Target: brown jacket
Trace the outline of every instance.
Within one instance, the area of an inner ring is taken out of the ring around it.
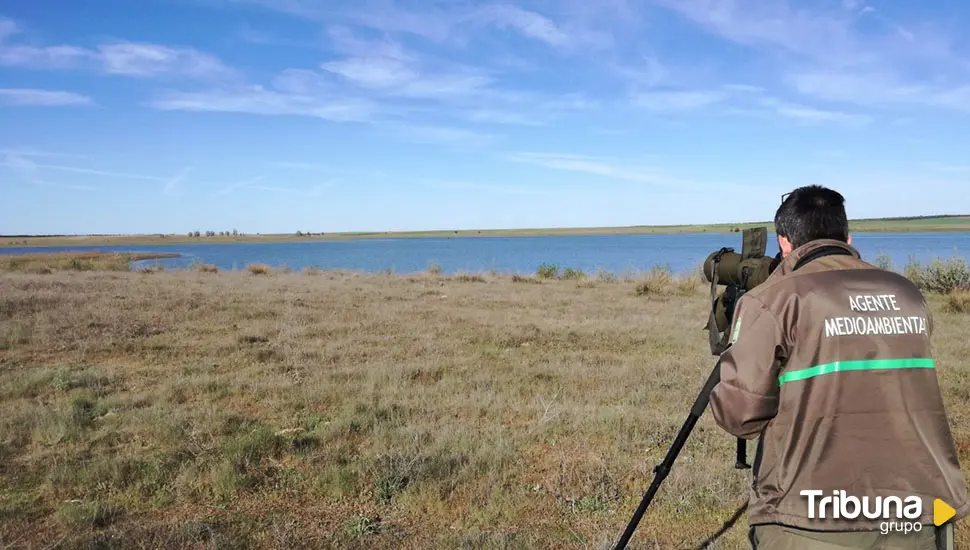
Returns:
[[[800,247],[782,261],[768,280],[743,296],[738,305],[729,348],[721,356],[721,379],[709,398],[716,423],[730,433],[748,440],[760,436],[755,462],[748,514],[751,525],[775,523],[801,528],[827,531],[877,530],[884,519],[833,519],[831,505],[826,510],[826,520],[818,517],[820,497],[815,497],[815,519],[809,519],[808,498],[799,491],[820,489],[825,497],[840,489],[860,500],[867,496],[874,511],[876,497],[922,498],[921,523],[932,525],[934,499],[939,498],[957,509],[956,521],[970,513],[970,504],[939,388],[931,350],[932,321],[926,302],[917,287],[904,277],[863,262],[854,248],[839,241],[821,240]],[[827,255],[792,270],[801,257],[823,246],[837,246],[851,255]],[[911,521],[894,515],[889,521]]]

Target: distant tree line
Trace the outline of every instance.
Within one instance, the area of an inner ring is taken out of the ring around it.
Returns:
[[[220,231],[218,232],[209,230],[204,232],[204,234],[197,230],[188,232],[188,237],[200,237],[204,235],[205,237],[224,236],[238,236],[245,235],[234,229],[231,231]]]
[[[213,237],[218,236],[222,237],[229,236],[244,236],[245,234],[234,229],[230,231],[214,231],[210,230],[203,232],[197,230],[188,232],[187,236],[196,238],[207,237]],[[306,232],[299,230],[294,233],[298,237],[305,237],[322,236],[326,234],[323,232]],[[261,235],[259,232],[255,235]]]

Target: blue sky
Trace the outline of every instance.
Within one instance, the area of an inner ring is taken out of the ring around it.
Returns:
[[[0,233],[182,233],[193,230],[264,232],[449,229],[730,222],[771,219],[781,194],[802,184],[821,183],[844,192],[851,217],[970,213],[970,37],[970,5],[939,1],[865,0],[533,0],[526,1],[334,0],[40,0],[0,5]]]

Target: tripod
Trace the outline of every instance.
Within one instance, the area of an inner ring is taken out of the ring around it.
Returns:
[[[703,388],[694,403],[686,420],[663,461],[654,468],[655,477],[614,550],[624,550],[652,500],[662,483],[668,475],[677,457],[687,440],[696,423],[703,414],[709,403],[709,396],[720,379],[720,361],[713,369]],[[739,438],[737,442],[736,457],[736,469],[748,469],[745,440]]]

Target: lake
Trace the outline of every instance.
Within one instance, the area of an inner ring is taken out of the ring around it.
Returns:
[[[310,266],[326,269],[345,269],[372,272],[388,269],[398,273],[425,271],[433,261],[446,273],[497,271],[503,273],[534,273],[539,264],[548,263],[594,273],[600,269],[618,273],[647,270],[664,264],[679,274],[694,269],[713,251],[726,246],[741,251],[741,234],[705,234],[515,237],[488,237],[367,239],[336,241],[280,243],[187,244],[130,246],[44,247],[0,248],[0,253],[20,253],[66,251],[164,252],[182,254],[180,258],[144,262],[159,263],[169,268],[184,268],[195,262],[213,264],[222,269],[241,269],[251,263],[263,263],[276,267],[287,266],[295,270]],[[871,233],[853,235],[853,242],[866,260],[873,261],[879,254],[888,254],[899,270],[913,257],[924,263],[936,258],[963,257],[970,248],[970,233]],[[768,254],[773,256],[778,250],[772,234],[769,238]]]

